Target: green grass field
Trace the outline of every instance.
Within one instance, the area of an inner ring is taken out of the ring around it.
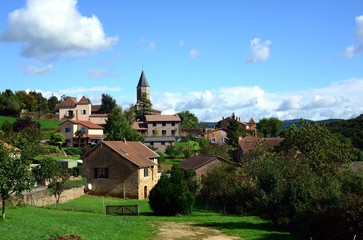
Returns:
[[[35,121],[40,123],[42,129],[55,129],[59,128],[60,121],[56,120],[35,120]],[[0,116],[0,126],[6,121],[12,123],[16,121],[16,118],[12,117],[10,117]]]
[[[69,202],[60,204],[57,210],[55,206],[50,206],[46,208],[30,207],[30,206],[7,209],[7,220],[4,222],[0,222],[0,233],[1,239],[53,239],[57,236],[67,236],[75,234],[85,239],[154,239],[157,233],[159,225],[163,222],[187,223],[192,226],[200,226],[217,229],[228,235],[241,237],[241,239],[270,240],[288,240],[297,239],[297,237],[287,232],[278,231],[268,222],[257,217],[251,216],[232,216],[222,215],[216,212],[206,212],[202,205],[195,207],[192,216],[186,216],[164,217],[153,216],[148,204],[147,200],[127,200],[115,198],[91,196],[87,195]],[[108,205],[131,204],[139,204],[140,208],[140,216],[109,216],[104,214],[104,205]]]

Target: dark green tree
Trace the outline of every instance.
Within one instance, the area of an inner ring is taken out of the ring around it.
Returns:
[[[145,115],[152,115],[152,104],[150,100],[147,97],[146,93],[143,92],[141,95],[141,99],[140,100],[135,106],[135,117],[136,121],[145,121]]]
[[[0,115],[6,116],[19,117],[20,113],[22,109],[22,104],[18,97],[9,89],[8,89],[4,91],[6,92],[1,92],[0,97]]]
[[[173,216],[178,214],[185,215],[191,214],[194,201],[194,196],[189,190],[187,183],[184,179],[181,171],[175,164],[171,170],[170,175],[163,174],[158,182],[155,187],[151,190],[149,198],[149,204],[151,208],[156,215],[160,215]]]
[[[282,121],[277,118],[273,117],[269,117],[271,118],[261,118],[258,124],[258,128],[259,132],[261,132],[265,138],[268,136],[272,137],[276,137],[281,133],[282,129]]]
[[[230,159],[230,152],[232,151],[232,147],[230,145],[226,144],[221,144],[211,143],[205,138],[201,138],[199,141],[199,147],[200,145],[199,153],[204,155],[215,156],[219,156],[226,159]]]
[[[34,110],[35,112],[36,110],[39,114],[44,113],[49,111],[47,99],[44,97],[43,96],[41,92],[31,91],[30,90],[29,95],[33,96],[36,100],[36,106]]]
[[[52,96],[48,98],[47,103],[49,111],[51,112],[55,111],[55,109],[56,105],[60,102],[56,96],[52,95]]]
[[[101,98],[101,106],[98,112],[100,113],[107,114],[112,112],[114,108],[118,107],[117,106],[116,101],[111,95],[104,93]]]
[[[191,113],[191,112],[187,110],[178,113],[176,114],[180,117],[181,121],[181,129],[193,129],[198,128],[198,125],[199,121],[195,114]]]
[[[64,135],[62,133],[58,133],[54,132],[56,133],[52,133],[50,137],[50,144],[53,145],[61,147],[65,140],[65,139]]]
[[[139,134],[136,130],[133,129],[125,115],[121,107],[117,107],[112,110],[112,112],[108,115],[108,119],[106,120],[105,131],[107,140],[111,140],[115,141],[119,140],[138,141],[142,141],[144,140],[143,136]]]

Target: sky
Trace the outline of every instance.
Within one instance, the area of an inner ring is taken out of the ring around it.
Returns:
[[[66,95],[79,99],[84,95],[94,104],[100,104],[103,92],[109,94],[125,109],[136,102],[136,87],[143,70],[150,85],[152,106],[166,115],[188,110],[196,115],[200,121],[216,121],[234,114],[244,120],[276,117],[282,120],[303,118],[313,120],[353,118],[363,113],[363,0],[357,0],[296,0],[292,1],[282,0],[213,0],[176,0],[172,1],[158,0],[0,0],[0,91],[39,90],[45,97]]]

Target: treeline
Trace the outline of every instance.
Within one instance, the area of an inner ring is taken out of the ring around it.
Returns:
[[[6,89],[6,90],[0,93],[0,115],[4,116],[19,117],[22,110],[25,110],[30,112],[47,113],[51,113],[54,111],[55,107],[61,100],[67,98],[63,95],[59,100],[56,96],[52,96],[48,98],[44,97],[41,92],[31,91],[27,92],[23,90],[14,92],[10,89]]]
[[[363,150],[363,114],[362,114],[356,118],[347,120],[340,120],[327,124],[327,127],[331,132],[340,134],[347,138],[351,139],[353,146],[361,150]]]

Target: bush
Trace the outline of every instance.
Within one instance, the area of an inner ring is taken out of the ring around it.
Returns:
[[[163,174],[161,178],[154,188],[150,191],[149,202],[151,208],[156,215],[160,215],[173,216],[178,214],[185,215],[191,214],[192,208],[194,202],[194,198],[193,194],[189,191],[188,186],[183,177],[181,170],[175,165],[171,169],[170,175]]]
[[[41,149],[41,153],[44,155],[56,154],[60,154],[61,153],[60,149],[56,146],[44,145],[46,146],[42,146]]]
[[[64,150],[66,154],[73,156],[76,155],[81,155],[83,154],[83,150],[80,148],[65,148]]]

